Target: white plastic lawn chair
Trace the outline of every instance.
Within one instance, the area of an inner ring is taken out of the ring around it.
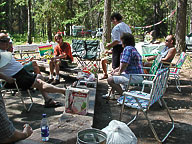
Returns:
[[[166,104],[163,98],[163,96],[166,90],[168,78],[169,76],[169,69],[167,68],[163,69],[161,69],[157,71],[156,75],[147,75],[155,78],[153,79],[152,83],[152,87],[150,91],[150,93],[148,93],[141,91],[133,91],[135,90],[128,91],[123,93],[123,96],[118,99],[118,103],[122,104],[122,110],[120,114],[121,116],[124,109],[124,105],[132,108],[136,108],[137,110],[137,112],[135,116],[127,125],[131,124],[137,117],[139,111],[142,111],[145,116],[152,131],[157,141],[162,142],[164,142],[171,132],[173,131],[174,127],[174,122],[172,117],[171,116],[169,109]],[[164,104],[170,119],[172,123],[172,127],[162,140],[160,140],[150,120],[147,115],[150,108],[150,107],[160,99],[163,103]]]

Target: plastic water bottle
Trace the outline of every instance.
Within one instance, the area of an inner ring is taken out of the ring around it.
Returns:
[[[43,118],[41,121],[41,135],[42,141],[48,141],[49,139],[49,128],[48,121],[46,117],[46,114],[42,114]]]

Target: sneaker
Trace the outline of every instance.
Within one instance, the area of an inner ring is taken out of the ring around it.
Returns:
[[[116,99],[116,98],[115,94],[111,94],[109,97],[109,94],[104,94],[106,95],[102,95],[102,98],[107,99]]]
[[[50,84],[55,85],[60,84],[60,80],[56,79]]]
[[[54,81],[53,77],[52,79],[50,79],[46,82],[48,83],[52,83]]]

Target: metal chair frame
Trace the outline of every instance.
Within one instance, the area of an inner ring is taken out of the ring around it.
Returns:
[[[142,91],[127,91],[123,93],[123,98],[122,107],[120,115],[120,119],[122,116],[122,115],[124,108],[125,102],[126,104],[126,106],[130,107],[138,109],[136,114],[133,118],[127,125],[129,125],[134,121],[135,121],[138,115],[139,111],[142,111],[144,115],[148,122],[149,126],[151,129],[154,135],[155,139],[159,142],[164,142],[173,130],[174,128],[174,121],[170,113],[170,111],[168,107],[163,98],[163,96],[165,92],[167,87],[167,83],[169,75],[169,68],[165,68],[165,69],[159,69],[156,75],[147,75],[154,78],[152,82],[152,87],[149,94]],[[164,137],[164,138],[160,140],[147,114],[149,109],[153,104],[159,100],[160,98],[161,100],[165,106],[168,115],[172,123],[172,127],[171,128]],[[127,97],[131,97],[136,102],[130,101],[128,100]],[[142,101],[143,99],[146,103],[146,105],[142,105]],[[127,99],[127,103],[126,101]],[[131,81],[131,78],[130,79]]]
[[[157,71],[160,67],[161,69],[161,62],[160,64],[162,57],[161,53],[160,55],[159,53],[153,62],[151,67],[143,67],[143,69],[149,69],[149,74],[156,74]],[[146,76],[147,79],[143,80],[142,83],[138,83],[136,84],[130,83],[130,80],[129,82],[126,86],[125,92],[126,91],[128,90],[130,85],[135,86],[140,86],[142,87],[142,91],[144,91],[146,85],[151,85],[151,83],[154,77],[149,77],[148,79],[147,75],[148,77],[148,74],[144,74],[141,76]],[[109,97],[110,96],[112,92],[112,87],[109,93]],[[133,75],[139,75],[137,74],[130,74],[131,78]],[[160,101],[159,100],[160,105],[162,105]],[[109,99],[110,98],[106,99],[109,100]]]
[[[28,112],[30,112],[31,109],[33,104],[33,98],[32,97],[29,89],[26,90],[29,97],[31,101],[31,102],[28,107],[26,105],[24,101],[24,99],[21,92],[21,88],[20,90],[15,80],[15,87],[17,88],[14,88],[8,89],[4,87],[6,83],[7,82],[3,82],[3,84],[1,84],[1,86],[0,90],[2,91],[4,97],[6,95],[4,94],[8,91],[16,91],[15,95],[13,96],[16,96],[20,98],[25,110]]]
[[[181,68],[182,68],[182,66],[184,63],[187,57],[187,54],[184,52],[183,51],[180,55],[180,56],[177,62],[176,61],[176,66],[174,67],[170,70],[170,74],[169,77],[173,77],[174,78],[176,83],[176,87],[179,92],[181,92],[180,81],[180,76],[179,76]]]

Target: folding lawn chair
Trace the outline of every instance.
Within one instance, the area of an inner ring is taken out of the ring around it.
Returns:
[[[160,67],[161,69],[161,63],[162,55],[160,54],[159,53],[153,62],[151,67],[143,67],[143,69],[147,69],[149,70],[149,74],[156,74],[157,71]],[[130,83],[130,80],[129,83],[128,82],[126,86],[125,90],[126,92],[129,88],[129,86],[138,86],[142,87],[142,91],[144,91],[145,87],[145,86],[153,84],[152,83],[152,81],[154,77],[147,77],[148,74],[146,74],[142,76],[147,76],[143,78],[146,78],[141,82],[143,83]],[[112,89],[111,88],[109,95],[110,93],[109,97],[111,95],[112,91]],[[133,75],[138,75],[136,74],[130,74],[131,78]],[[107,100],[109,100],[108,98]]]
[[[140,111],[142,111],[145,116],[152,131],[157,141],[162,142],[164,142],[171,132],[173,131],[174,127],[174,122],[172,117],[171,116],[170,111],[165,102],[163,98],[163,96],[166,90],[168,78],[169,76],[169,68],[164,68],[166,69],[162,69],[158,70],[156,75],[147,75],[150,77],[154,77],[154,78],[152,82],[152,87],[149,93],[148,93],[141,91],[137,91],[133,90],[124,92],[122,98],[121,96],[118,100],[118,102],[122,104],[122,110],[120,114],[121,116],[123,111],[124,105],[129,107],[137,109],[137,112],[135,116],[127,125],[129,125],[137,118],[139,110]],[[151,106],[159,100],[160,98],[161,100],[165,106],[166,109],[170,119],[171,119],[172,123],[172,127],[171,128],[166,135],[162,140],[160,140],[152,124],[150,119],[148,117],[148,112]],[[130,79],[131,81],[131,78]]]
[[[32,97],[29,89],[26,90],[31,102],[27,108],[27,106],[25,102],[24,101],[24,96],[23,96],[21,91],[24,91],[20,89],[19,89],[17,84],[15,80],[15,88],[12,88],[8,89],[10,88],[5,88],[6,82],[4,80],[0,80],[1,85],[0,83],[0,89],[3,94],[3,97],[6,93],[7,92],[12,92],[10,93],[14,92],[14,96],[18,96],[20,98],[25,110],[28,112],[30,111],[33,104],[33,98]]]
[[[87,67],[85,66],[90,65],[90,63],[95,64],[97,64],[99,68],[100,66],[100,42],[97,40],[79,40],[73,39],[72,42],[72,51],[73,49],[72,53],[73,57],[76,57],[78,62],[82,67]]]
[[[160,69],[162,66],[161,62],[162,56],[161,52],[160,55],[159,53],[153,62],[151,67],[150,68],[144,67],[142,68],[147,69],[149,69],[149,74],[154,74],[155,75],[158,69]],[[154,77],[148,77],[150,78],[146,79],[142,82],[142,87],[143,85],[142,90],[143,91],[144,91],[145,85],[151,85],[152,81]],[[128,86],[126,90],[128,90],[129,86]]]
[[[79,40],[73,39],[72,42],[72,53],[73,57],[76,57],[78,63],[82,66],[84,66],[84,64],[82,60],[81,59],[83,58],[83,54],[84,56],[86,52],[84,46],[84,40]]]
[[[170,70],[170,74],[169,77],[173,77],[175,79],[176,85],[177,88],[179,92],[181,92],[180,81],[180,76],[179,76],[181,68],[182,68],[182,66],[186,59],[187,55],[185,52],[182,52],[180,55],[180,56],[177,62],[175,67]]]

